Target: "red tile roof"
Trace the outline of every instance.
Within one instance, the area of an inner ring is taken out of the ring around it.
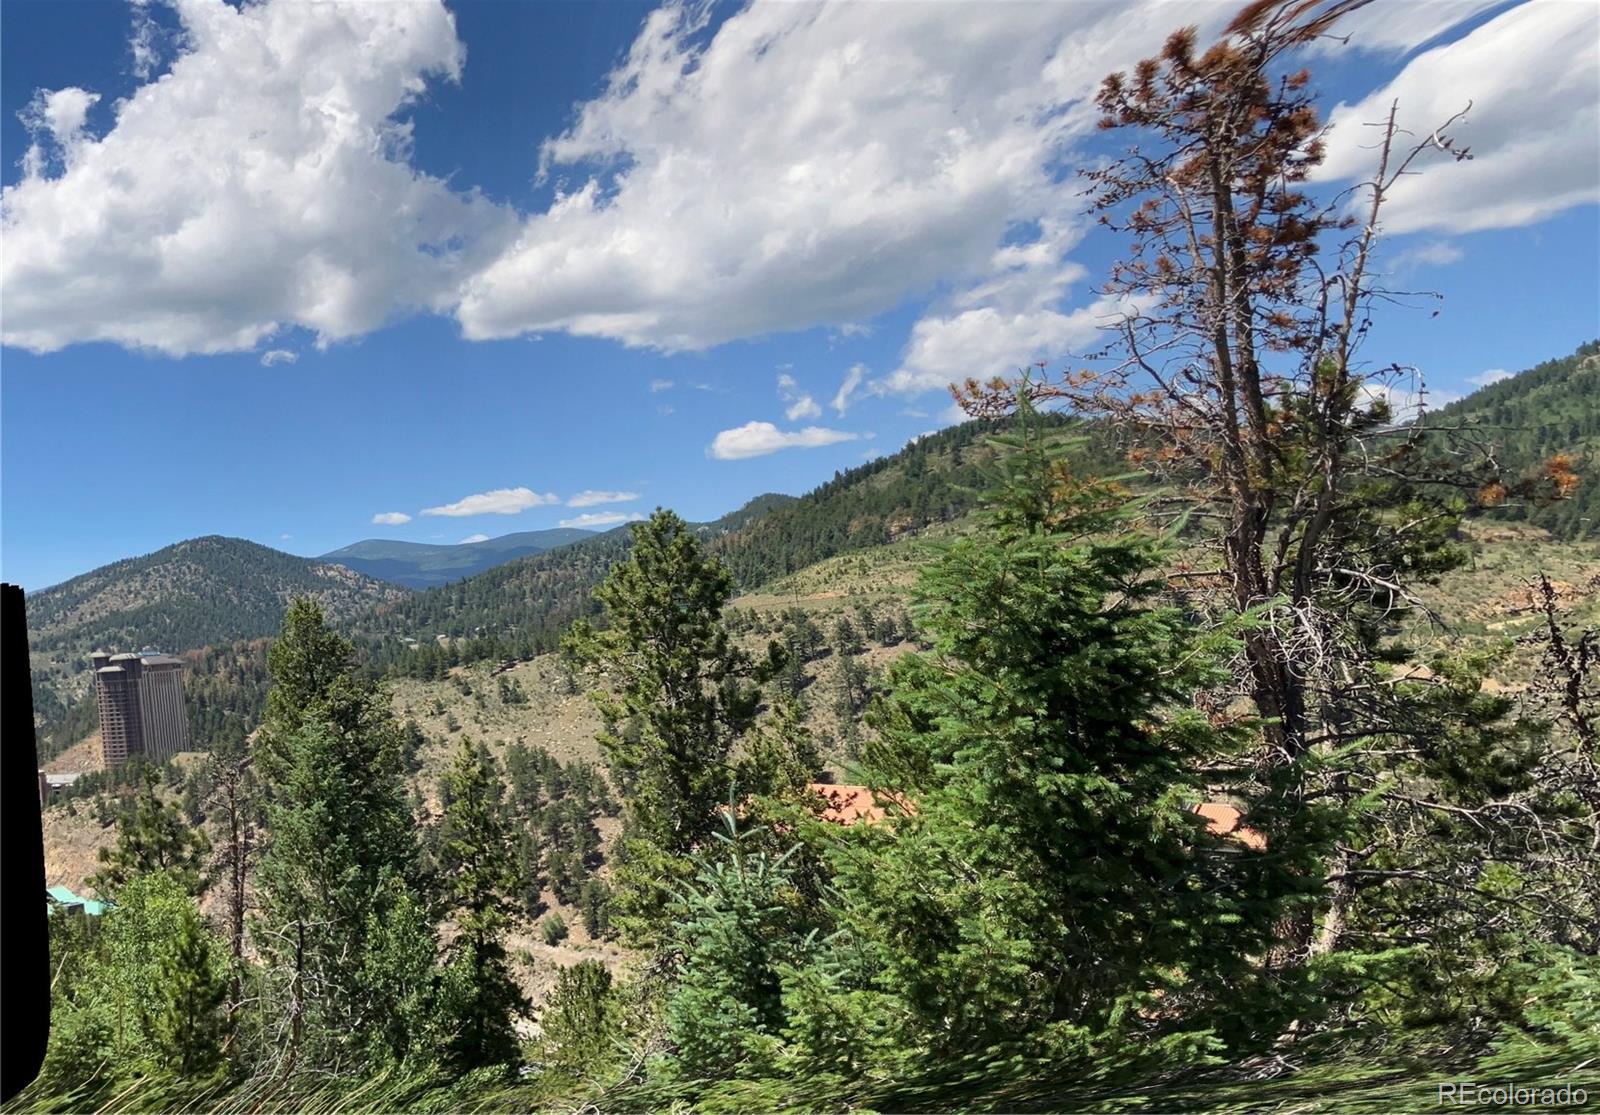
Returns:
[[[1208,830],[1214,834],[1233,838],[1252,850],[1261,851],[1266,849],[1267,843],[1263,835],[1243,824],[1243,814],[1237,807],[1221,803],[1208,802],[1195,805],[1192,811],[1206,820]]]
[[[871,824],[880,822],[887,814],[887,810],[874,796],[871,790],[863,785],[834,784],[830,783],[812,783],[807,787],[825,799],[826,805],[819,818],[834,824],[851,825],[861,821]]]
[[[889,814],[883,800],[875,796],[869,787],[862,785],[823,783],[810,783],[808,788],[823,797],[826,804],[819,816],[822,821],[848,826],[862,821],[875,825]],[[1193,806],[1193,812],[1206,820],[1208,830],[1216,835],[1230,837],[1252,850],[1261,851],[1267,847],[1264,835],[1242,823],[1243,814],[1238,808],[1223,803],[1207,802]]]

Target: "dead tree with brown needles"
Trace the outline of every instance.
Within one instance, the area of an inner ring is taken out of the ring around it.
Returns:
[[[1405,655],[1393,640],[1406,624],[1431,616],[1418,589],[1463,559],[1458,524],[1471,509],[1518,495],[1501,480],[1493,446],[1458,431],[1404,420],[1425,391],[1415,368],[1369,362],[1361,352],[1378,309],[1423,296],[1389,289],[1376,265],[1384,206],[1398,183],[1428,159],[1471,159],[1449,134],[1470,105],[1419,140],[1400,129],[1394,107],[1374,128],[1374,174],[1333,197],[1314,195],[1309,181],[1323,158],[1324,133],[1306,71],[1279,74],[1287,59],[1369,0],[1256,0],[1241,11],[1218,42],[1202,51],[1191,28],[1171,35],[1160,55],[1107,78],[1098,95],[1102,129],[1135,138],[1123,157],[1088,173],[1093,213],[1129,246],[1104,287],[1123,307],[1113,343],[1064,376],[957,385],[955,397],[973,417],[1006,414],[1023,390],[1037,403],[1067,404],[1125,440],[1130,458],[1163,485],[1153,506],[1192,517],[1197,557],[1173,576],[1189,604],[1220,622],[1243,622],[1236,693],[1210,696],[1219,705],[1246,698],[1258,722],[1262,746],[1255,759],[1263,791],[1253,823],[1271,833],[1279,854],[1304,856],[1309,898],[1285,931],[1280,961],[1302,960],[1334,950],[1352,932],[1381,948],[1395,928],[1363,926],[1348,908],[1367,891],[1391,889],[1406,865],[1390,853],[1422,824],[1413,812],[1495,796],[1503,785],[1442,788],[1439,717],[1474,723],[1506,712],[1476,700],[1476,686],[1393,671]],[[1541,488],[1559,495],[1576,483],[1569,469],[1551,467]]]

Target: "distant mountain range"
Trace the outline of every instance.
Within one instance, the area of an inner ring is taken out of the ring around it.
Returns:
[[[182,542],[147,556],[117,562],[28,596],[36,713],[58,748],[93,727],[86,654],[96,648],[123,650],[152,645],[174,654],[216,647],[214,717],[249,718],[255,705],[234,701],[227,679],[260,656],[260,649],[227,649],[277,633],[287,601],[300,594],[317,597],[336,624],[356,636],[374,672],[399,667],[437,636],[481,639],[483,653],[524,653],[551,649],[572,619],[593,611],[592,590],[631,546],[631,531],[625,526],[601,533],[570,529],[526,532],[450,547],[370,539],[313,559],[293,556],[250,542],[213,536]],[[747,589],[841,553],[862,550],[969,512],[978,502],[993,423],[971,422],[918,439],[896,453],[837,475],[801,498],[770,493],[695,529]],[[1600,512],[1600,343],[1589,343],[1575,353],[1498,382],[1430,415],[1426,421],[1481,425],[1511,470],[1532,470],[1554,453],[1568,453],[1584,481],[1575,498],[1551,506],[1507,508],[1497,514],[1528,520],[1566,538],[1594,537]],[[1086,437],[1079,459],[1090,472],[1122,471],[1122,462]]]
[[[765,494],[715,522],[691,525],[746,589],[838,554],[874,547],[909,532],[961,517],[977,504],[984,486],[984,464],[993,454],[985,441],[1000,423],[971,422],[916,439],[898,452],[839,474],[801,498]],[[434,636],[480,640],[484,645],[467,652],[524,655],[550,650],[573,619],[593,612],[592,591],[631,547],[631,531],[623,527],[545,552],[499,565],[475,576],[377,605],[351,623],[369,657],[381,668],[404,667],[408,654],[426,654]],[[1122,466],[1108,457],[1090,465],[1098,471],[1120,471]],[[1097,451],[1088,444],[1080,448],[1081,459],[1094,463]],[[415,640],[421,647],[408,651],[405,640]],[[1049,418],[1066,428],[1069,419]]]
[[[594,532],[575,528],[558,528],[546,530],[514,533],[478,542],[442,545],[375,539],[364,540],[323,555],[317,560],[342,565],[370,577],[415,589],[425,589],[471,576],[508,561],[541,553],[551,549],[593,537]]]

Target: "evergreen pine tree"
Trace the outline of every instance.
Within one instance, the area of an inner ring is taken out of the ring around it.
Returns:
[[[1123,528],[1116,494],[1075,480],[1037,421],[1025,412],[1019,435],[997,439],[1007,451],[985,530],[953,543],[923,577],[916,594],[934,650],[901,658],[891,671],[891,694],[872,719],[880,738],[866,750],[871,782],[906,807],[887,827],[863,826],[836,865],[856,929],[883,950],[883,985],[909,1008],[933,1049],[1020,1038],[1052,1027],[1097,1033],[1130,1010],[1151,1012],[1160,995],[1164,1023],[1175,1026],[1190,995],[1214,1004],[1242,986],[1277,914],[1264,857],[1219,843],[1189,810],[1209,792],[1199,776],[1243,743],[1192,707],[1192,692],[1208,680],[1215,653],[1175,610],[1155,606],[1157,545]]]
[[[370,927],[387,915],[390,898],[418,876],[417,849],[403,776],[403,735],[381,692],[356,678],[349,664],[349,644],[321,626],[320,608],[299,600],[291,607],[284,633],[270,652],[275,684],[255,753],[264,782],[269,839],[257,876],[258,910],[251,937],[265,958],[286,1023],[282,1028],[290,1063],[339,1064],[372,1045],[376,1030],[389,1026],[393,1003],[375,998],[363,975]],[[328,654],[340,668],[332,670],[319,654]]]
[[[427,911],[416,894],[399,879],[391,875],[385,882],[388,892],[368,915],[366,947],[362,959],[362,982],[374,1006],[374,1023],[369,1032],[372,1053],[377,1060],[404,1063],[430,1060],[438,1054],[431,1041],[439,1029],[436,1014],[440,977],[436,964],[437,937]]]
[[[618,1011],[610,973],[600,961],[584,960],[577,964],[559,969],[555,986],[545,1003],[539,1019],[542,1039],[542,1058],[549,1069],[569,1077],[594,1076],[615,1054],[613,1039],[619,1028]]]
[[[181,1076],[190,1077],[204,1073],[218,1065],[226,1017],[221,1009],[227,993],[227,979],[212,938],[197,910],[185,909],[176,938],[170,942],[170,955],[159,984],[151,990],[160,998],[152,1029],[157,1040],[167,1051],[170,1066]]]
[[[51,1011],[51,1040],[42,1076],[57,1092],[74,1094],[73,1107],[83,1105],[85,1099],[139,1077],[204,1079],[218,1066],[227,1020],[223,1007],[227,978],[221,954],[183,880],[161,870],[133,877],[118,891],[118,904],[93,925],[80,918],[52,918],[51,960],[55,967]]]
[[[779,661],[774,650],[762,670],[732,643],[721,617],[734,585],[729,571],[706,553],[681,517],[660,509],[647,522],[636,525],[630,559],[616,566],[594,596],[604,610],[605,628],[579,622],[565,643],[569,653],[603,679],[608,689],[595,698],[608,727],[599,737],[627,799],[625,830],[617,870],[619,923],[639,940],[657,931],[666,899],[665,882],[688,877],[687,855],[708,838],[730,779],[729,758],[734,745],[754,721],[759,704],[759,682]],[[635,724],[637,735],[622,729]]]
[[[858,655],[865,649],[857,629],[847,616],[841,615],[835,622],[833,630],[833,642],[836,653],[842,656]]]
[[[785,1018],[783,995],[784,971],[804,964],[811,939],[808,926],[794,916],[788,853],[773,856],[760,830],[739,831],[731,811],[723,811],[723,830],[714,834],[715,856],[695,856],[697,872],[692,882],[681,890],[675,903],[675,942],[683,957],[678,982],[667,1004],[668,1037],[674,1049],[663,1067],[670,1078],[697,1080],[760,1075],[771,1071],[779,1049]]]
[[[510,973],[504,938],[515,910],[518,885],[513,832],[505,824],[501,777],[488,750],[464,736],[448,775],[450,801],[442,821],[444,886],[459,931],[445,975],[441,1005],[448,1060],[462,1068],[515,1063],[519,1056],[513,1019],[528,1012],[529,1005]]]
[[[139,789],[132,802],[118,816],[118,836],[115,848],[102,848],[99,853],[100,870],[89,879],[89,884],[102,896],[115,897],[122,887],[138,876],[159,871],[170,872],[192,895],[202,892],[206,882],[202,870],[210,847],[203,833],[188,823],[177,806],[163,803],[157,794],[157,777],[155,769],[145,764],[139,772]]]
[[[324,706],[335,685],[352,672],[354,652],[351,642],[328,627],[322,609],[315,600],[299,597],[290,603],[281,631],[268,652],[268,666],[272,680],[262,724],[255,746],[258,763],[269,782],[281,781],[288,762],[288,738],[299,727],[307,715]]]
[[[585,932],[592,941],[601,939],[609,935],[609,914],[610,892],[604,881],[599,879],[589,879],[583,886],[580,893],[580,904]]]
[[[791,794],[802,789],[815,778],[822,765],[801,701],[792,695],[782,695],[774,704],[771,712],[752,733],[738,768],[737,789],[740,794],[776,795]]]

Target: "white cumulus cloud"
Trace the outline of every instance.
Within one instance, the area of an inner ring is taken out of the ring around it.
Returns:
[[[69,168],[80,161],[86,137],[84,133],[89,109],[101,99],[99,95],[77,87],[68,87],[53,91],[37,90],[29,104],[16,115],[29,131],[32,141],[23,158],[24,179],[37,177],[49,171],[53,159],[64,168]]]
[[[1398,125],[1418,137],[1425,137],[1472,101],[1468,116],[1449,130],[1456,144],[1471,148],[1473,159],[1460,163],[1437,151],[1417,164],[1420,171],[1394,186],[1384,216],[1386,230],[1396,233],[1427,229],[1460,232],[1527,225],[1571,207],[1600,200],[1600,6],[1580,0],[1530,0],[1492,18],[1463,37],[1415,56],[1393,80],[1356,104],[1339,104],[1329,115],[1328,157],[1318,176],[1326,180],[1359,179],[1374,172],[1373,123],[1385,120],[1392,101],[1399,101]]]
[[[941,389],[967,378],[1012,377],[1036,361],[1089,345],[1127,312],[1127,303],[1115,298],[1101,298],[1087,306],[1068,311],[1050,306],[1046,297],[1011,309],[989,304],[928,313],[915,323],[899,367],[876,386],[881,390],[905,393]]]
[[[786,432],[768,422],[752,421],[742,426],[718,433],[706,452],[710,457],[722,460],[737,460],[767,455],[787,448],[814,448],[858,439],[858,434],[813,426]]]
[[[304,327],[325,343],[369,332],[402,312],[451,310],[462,273],[503,242],[515,227],[512,214],[413,169],[409,162],[410,125],[394,118],[435,79],[456,80],[465,56],[450,13],[439,0],[310,4],[281,0],[235,6],[220,0],[182,0],[180,52],[166,72],[117,104],[110,130],[94,138],[83,127],[96,94],[73,88],[40,93],[22,117],[34,136],[21,179],[0,194],[0,226],[6,247],[0,267],[5,343],[43,352],[78,342],[103,341],[175,355],[244,350],[287,327]],[[148,73],[155,62],[135,30],[135,69]]]
[[[370,522],[375,525],[402,525],[411,521],[411,516],[407,513],[395,511],[374,514]]]
[[[1469,382],[1480,387],[1485,387],[1512,378],[1515,374],[1501,368],[1493,368],[1484,371],[1475,376],[1469,378]]]
[[[1164,2],[976,4],[866,4],[803,5],[756,0],[709,32],[706,6],[670,3],[651,13],[599,95],[579,106],[568,129],[541,144],[539,172],[556,183],[556,199],[543,211],[519,214],[415,169],[405,112],[432,84],[460,78],[466,54],[442,0],[335,2],[181,0],[180,33],[157,45],[147,11],[135,13],[134,71],[153,76],[117,107],[110,128],[91,135],[92,90],[44,92],[28,117],[36,152],[3,198],[5,342],[40,351],[97,339],[175,355],[248,349],[295,328],[325,344],[360,335],[410,312],[454,313],[469,340],[561,330],[671,351],[825,324],[837,339],[862,334],[876,315],[937,290],[943,296],[924,333],[984,309],[987,294],[1027,279],[1060,299],[1075,271],[1064,257],[1077,200],[1062,185],[1097,117],[1089,98],[1103,75],[1157,49],[1176,21]],[[970,336],[1019,324],[1037,341],[1054,343],[1067,311],[1047,296],[1019,309],[1014,295],[989,318],[968,316],[954,326]],[[935,382],[919,351],[908,352],[899,387]],[[1182,13],[1210,35],[1230,13],[1218,4]],[[808,419],[821,407],[789,399],[790,421]],[[833,400],[841,414],[861,380]],[[168,45],[175,52],[166,73],[154,77]]]
[[[271,367],[281,363],[296,363],[299,354],[291,350],[281,349],[273,349],[264,352],[259,362],[263,367]]]
[[[558,521],[561,527],[570,528],[590,529],[614,525],[625,522],[640,521],[645,517],[639,512],[593,512]]]
[[[462,517],[486,514],[513,515],[534,507],[561,503],[559,497],[553,494],[539,494],[526,487],[498,489],[471,495],[449,504],[423,509],[421,513],[426,516]]]
[[[457,544],[473,544],[488,541],[490,536],[483,533],[475,533],[464,538]]]
[[[630,502],[640,499],[640,494],[636,492],[624,491],[585,490],[570,497],[566,502],[566,507],[579,508],[612,503]]]
[[[822,5],[756,2],[706,34],[705,7],[672,5],[653,11],[601,95],[583,105],[570,129],[542,145],[542,167],[562,189],[550,209],[526,217],[514,244],[466,284],[458,314],[467,338],[493,338],[555,328],[668,350],[699,349],[737,338],[822,324],[853,326],[945,282],[988,276],[994,252],[1015,230],[1075,205],[1058,182],[1070,145],[1092,131],[1096,114],[1088,99],[1105,73],[1155,50],[1179,19],[1161,3],[842,4]],[[1218,4],[1182,12],[1212,31],[1230,13]]]

